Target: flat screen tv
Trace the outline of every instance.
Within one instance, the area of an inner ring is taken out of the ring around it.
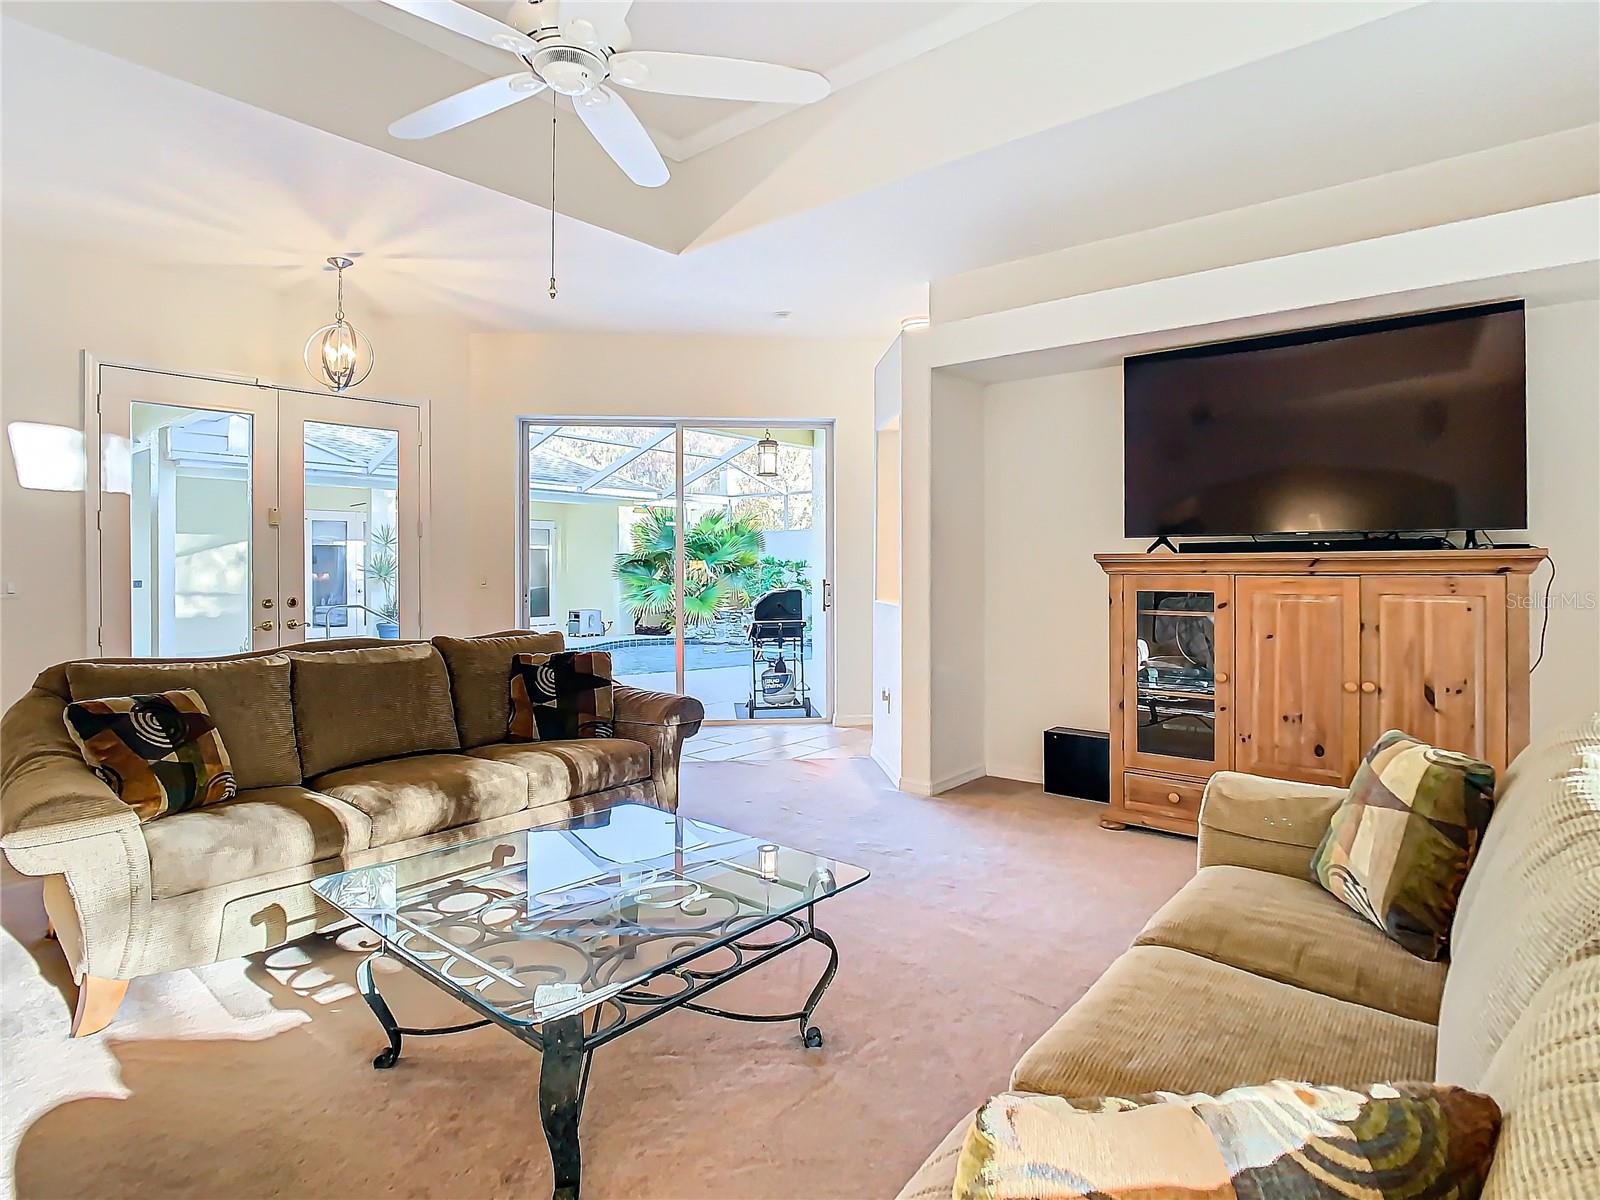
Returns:
[[[1526,470],[1524,305],[1517,301],[1195,347],[1127,358],[1124,364],[1125,532],[1130,537],[1518,529],[1526,527]]]

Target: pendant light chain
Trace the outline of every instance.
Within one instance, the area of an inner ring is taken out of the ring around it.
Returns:
[[[550,191],[550,263],[549,296],[552,301],[557,298],[556,269],[556,210],[557,202],[556,179],[557,128],[558,108],[553,92],[552,94],[551,172]]]
[[[336,268],[336,305],[335,322],[340,324],[344,321],[343,298],[343,266],[339,264]]]

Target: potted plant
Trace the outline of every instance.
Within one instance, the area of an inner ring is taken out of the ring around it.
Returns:
[[[365,576],[373,591],[367,598],[375,602],[369,607],[379,616],[374,626],[377,636],[382,639],[399,639],[398,569],[397,536],[393,526],[381,525],[372,530],[371,550]]]

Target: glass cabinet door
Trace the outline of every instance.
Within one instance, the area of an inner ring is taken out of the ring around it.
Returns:
[[[1227,767],[1231,748],[1231,705],[1228,669],[1232,661],[1231,578],[1198,576],[1133,576],[1124,581],[1124,758],[1128,766],[1187,775],[1206,774]]]

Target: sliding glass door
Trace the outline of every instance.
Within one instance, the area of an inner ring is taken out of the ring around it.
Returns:
[[[826,425],[594,421],[580,424],[530,420],[522,423],[524,483],[518,601],[521,624],[562,630],[570,645],[609,650],[618,679],[638,686],[687,693],[703,700],[710,720],[826,718],[830,712],[829,429]]]
[[[102,365],[97,374],[102,455],[99,504],[99,643],[106,654],[171,657],[224,655],[337,636],[412,637],[420,634],[419,412],[415,407],[296,392],[237,382]]]

